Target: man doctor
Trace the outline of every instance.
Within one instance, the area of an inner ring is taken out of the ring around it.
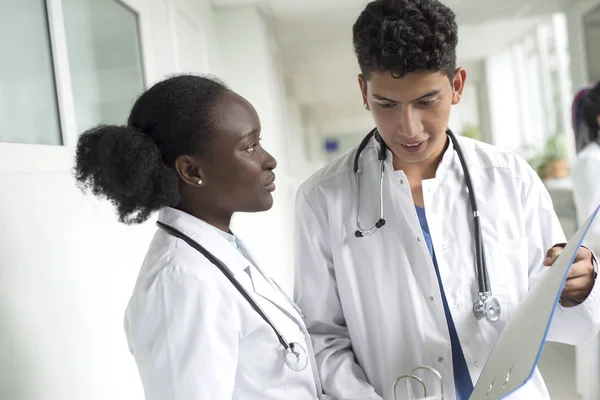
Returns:
[[[420,365],[430,365],[442,373],[446,398],[467,400],[500,333],[535,281],[551,266],[566,241],[546,188],[528,164],[516,155],[473,140],[458,138],[479,207],[483,245],[492,294],[500,301],[501,313],[496,323],[474,317],[473,304],[478,297],[473,218],[464,173],[455,146],[446,133],[451,106],[460,102],[466,77],[465,70],[456,66],[457,27],[454,13],[437,0],[377,0],[369,3],[353,26],[353,42],[361,72],[358,79],[365,109],[372,114],[377,130],[358,158],[360,193],[354,171],[355,149],[318,172],[301,185],[297,195],[297,275],[296,300],[306,315],[306,324],[313,341],[324,392],[339,400],[391,400],[394,379]],[[591,251],[581,247],[568,279],[547,339],[576,345],[594,336],[600,327],[600,298]],[[541,374],[536,370],[532,379],[509,399],[549,399]],[[385,225],[379,224],[371,235],[356,235],[358,217],[364,229],[372,228],[380,218],[380,192],[382,197]],[[381,187],[378,136],[387,147]],[[432,391],[437,382],[425,376],[425,382]],[[407,398],[407,393],[398,391],[399,398]]]

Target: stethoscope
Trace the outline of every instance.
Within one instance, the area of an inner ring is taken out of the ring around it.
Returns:
[[[355,175],[357,188],[357,229],[354,235],[358,238],[370,235],[386,224],[384,217],[383,190],[383,184],[385,169],[385,162],[387,155],[387,147],[375,127],[363,140],[358,147],[354,160],[353,170]],[[485,318],[492,323],[498,321],[501,313],[501,307],[498,299],[492,293],[486,263],[480,223],[480,218],[470,174],[462,150],[456,137],[451,130],[447,129],[446,133],[451,140],[460,162],[464,174],[472,212],[475,232],[476,270],[478,281],[478,300],[473,303],[473,313],[478,320]],[[379,219],[372,228],[368,229],[361,227],[359,214],[360,204],[360,175],[359,160],[360,156],[373,137],[379,143],[378,156],[380,164],[379,183]]]
[[[226,265],[209,251],[201,245],[180,231],[168,225],[158,221],[157,225],[168,233],[184,241],[193,248],[202,254],[224,274],[242,295],[246,300],[271,328],[274,332],[284,349],[284,356],[285,364],[292,370],[298,372],[303,371],[306,367],[308,363],[308,356],[306,350],[299,344],[295,342],[289,342],[243,286],[235,278]],[[273,288],[281,293],[298,313],[304,318],[304,314],[302,312],[281,289],[274,281],[266,276],[259,270],[261,274]]]

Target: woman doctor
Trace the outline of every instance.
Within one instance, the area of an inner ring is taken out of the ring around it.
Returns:
[[[369,3],[353,27],[354,48],[361,71],[358,80],[365,109],[372,115],[376,128],[362,144],[315,174],[300,187],[297,198],[297,278],[296,297],[305,314],[325,392],[337,399],[391,400],[394,379],[422,365],[432,366],[442,375],[446,398],[467,400],[500,333],[533,284],[555,260],[565,239],[544,184],[524,160],[512,153],[477,141],[456,137],[447,129],[451,106],[460,102],[467,74],[456,65],[457,27],[454,13],[438,0],[377,0]],[[595,283],[591,251],[581,248],[570,274],[547,339],[576,345],[592,337],[600,327],[600,290]],[[508,398],[512,400],[549,399],[548,391],[537,369],[529,383]],[[490,309],[477,307],[484,294],[496,301]],[[439,384],[432,375],[423,375],[431,394]],[[479,212],[474,214],[471,195],[475,195]],[[477,266],[490,275],[488,283]],[[406,399],[406,391],[398,392],[399,399]],[[481,291],[480,281],[489,289]]]
[[[234,212],[256,212],[268,210],[272,207],[276,161],[260,144],[261,125],[254,108],[243,98],[216,80],[183,74],[160,82],[141,95],[134,105],[126,126],[97,126],[80,136],[76,154],[76,179],[96,195],[105,197],[115,204],[121,223],[141,223],[157,210],[159,227],[150,245],[126,311],[125,328],[130,350],[136,360],[147,400],[296,399],[322,398],[320,384],[313,365],[311,345],[300,312],[258,267],[243,244],[229,229]]]

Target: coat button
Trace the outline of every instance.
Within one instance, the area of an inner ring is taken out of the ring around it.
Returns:
[[[442,250],[445,250],[443,251],[447,250],[448,246],[445,244],[444,244],[441,246]]]
[[[437,363],[442,363],[444,361],[443,357],[438,357],[437,361],[439,362]]]
[[[435,301],[434,300],[434,297],[433,296],[429,296],[428,300],[431,302]]]
[[[479,365],[479,362],[475,362],[474,365],[475,367],[479,367],[480,363]]]
[[[417,237],[417,241],[420,242],[421,242],[421,238],[419,237]]]

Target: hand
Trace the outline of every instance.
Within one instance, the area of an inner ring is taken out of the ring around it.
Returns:
[[[595,282],[596,274],[594,270],[592,254],[590,250],[584,247],[580,247],[573,264],[570,270],[561,295],[560,304],[564,307],[573,307],[580,304],[585,301],[591,292]],[[549,267],[553,264],[564,248],[565,244],[556,244],[547,251],[544,261],[544,265]]]

